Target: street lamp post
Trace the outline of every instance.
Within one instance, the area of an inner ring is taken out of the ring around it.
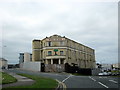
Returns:
[[[0,45],[1,50],[1,54],[3,55],[0,56],[4,58],[5,57],[3,53],[5,52],[3,52],[4,50],[2,49],[8,47],[5,45],[1,46]]]

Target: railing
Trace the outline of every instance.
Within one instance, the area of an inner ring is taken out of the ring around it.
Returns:
[[[45,55],[48,56],[67,56],[65,55]]]
[[[65,45],[52,45],[50,46],[43,46],[46,47],[68,47]]]

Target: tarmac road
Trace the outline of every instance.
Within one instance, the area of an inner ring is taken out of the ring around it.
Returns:
[[[113,88],[118,89],[118,87],[120,84],[117,83],[119,83],[118,81],[118,77],[102,76],[75,76],[70,74],[58,73],[49,73],[37,72],[27,71],[16,69],[12,69],[14,70],[7,70],[10,72],[20,73],[24,73],[32,75],[42,76],[44,77],[48,77],[59,80],[60,81],[66,85],[66,88],[106,88],[104,89],[109,88]]]
[[[115,77],[111,77],[101,76],[103,77],[95,76],[73,76],[69,78],[69,79],[64,82],[68,88],[118,88],[118,79]]]

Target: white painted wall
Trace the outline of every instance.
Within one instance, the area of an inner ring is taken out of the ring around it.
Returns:
[[[23,65],[22,69],[26,70],[37,71],[41,71],[41,62],[24,62]]]
[[[24,53],[24,62],[30,61],[30,53]]]
[[[5,67],[6,70],[8,67],[8,62],[7,64],[8,61],[1,58],[0,61],[0,69],[2,69],[2,67]]]

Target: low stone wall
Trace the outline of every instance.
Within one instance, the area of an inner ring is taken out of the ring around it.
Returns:
[[[45,72],[61,72],[65,71],[65,65],[63,64],[45,64]]]

